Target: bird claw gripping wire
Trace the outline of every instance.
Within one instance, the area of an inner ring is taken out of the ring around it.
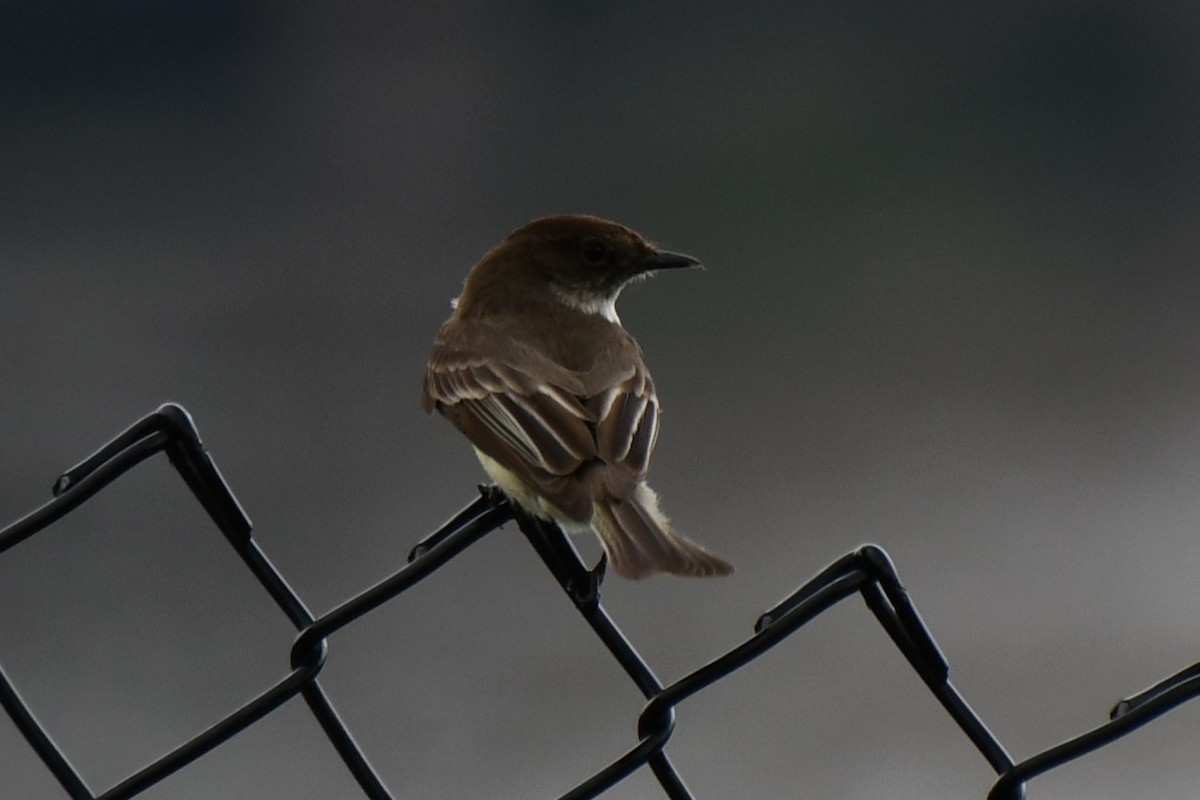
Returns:
[[[569,538],[557,524],[530,516],[519,509],[515,509],[518,526],[572,602],[580,609],[598,605],[600,601],[600,588],[606,575],[607,556],[603,554],[594,568],[587,569]]]

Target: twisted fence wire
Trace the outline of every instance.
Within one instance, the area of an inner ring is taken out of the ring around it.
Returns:
[[[561,800],[594,798],[646,765],[670,800],[694,798],[664,750],[675,728],[675,707],[762,655],[829,608],[857,593],[928,689],[998,776],[987,795],[988,800],[1023,800],[1027,781],[1105,746],[1200,694],[1200,664],[1192,665],[1115,705],[1106,723],[1017,763],[950,682],[948,663],[906,591],[889,556],[876,545],[866,545],[838,559],[757,619],[751,637],[665,687],[605,610],[599,598],[604,566],[589,570],[565,534],[556,525],[524,515],[492,487],[482,487],[480,496],[413,548],[405,567],[316,618],[255,542],[249,518],[204,447],[189,413],[180,406],[168,403],[142,419],[63,474],[54,485],[52,500],[0,531],[0,555],[58,521],[140,463],[162,451],[218,529],[298,632],[290,651],[289,672],[275,684],[216,723],[108,789],[94,793],[0,667],[0,705],[72,800],[124,800],[147,790],[300,695],[363,792],[370,800],[392,800],[391,794],[336,711],[319,680],[334,634],[423,580],[475,542],[507,522],[514,520],[565,594],[646,699],[637,724],[638,740],[628,751],[561,796]]]

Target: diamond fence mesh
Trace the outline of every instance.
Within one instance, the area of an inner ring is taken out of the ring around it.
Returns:
[[[634,772],[648,767],[667,798],[681,800],[694,797],[665,751],[675,727],[675,707],[759,657],[834,605],[857,594],[931,693],[998,776],[986,795],[989,800],[1019,800],[1029,780],[1107,745],[1200,694],[1200,664],[1192,665],[1115,705],[1106,723],[1017,763],[949,681],[949,665],[904,588],[888,555],[878,546],[866,545],[834,561],[783,601],[760,616],[749,639],[665,687],[604,608],[599,597],[604,569],[588,569],[564,533],[556,526],[523,515],[492,488],[483,488],[478,498],[414,547],[406,565],[384,580],[316,618],[254,540],[249,519],[202,444],[190,414],[180,406],[168,403],[129,428],[57,479],[51,501],[0,531],[0,555],[66,516],[144,460],[163,452],[212,522],[296,630],[285,677],[202,732],[112,786],[98,791],[89,786],[0,666],[0,705],[72,800],[116,800],[137,796],[300,696],[366,797],[376,800],[396,797],[380,778],[338,714],[319,679],[331,651],[330,639],[339,631],[429,577],[458,554],[505,523],[514,520],[574,606],[647,701],[637,721],[638,738],[624,754],[562,795],[563,800],[597,797]]]

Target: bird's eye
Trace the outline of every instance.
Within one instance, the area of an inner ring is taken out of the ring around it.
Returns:
[[[581,255],[584,261],[590,265],[597,266],[606,262],[609,253],[609,249],[606,243],[597,239],[589,239],[582,244]]]

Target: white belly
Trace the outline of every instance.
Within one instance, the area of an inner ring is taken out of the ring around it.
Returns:
[[[527,512],[540,518],[552,520],[558,523],[566,530],[573,533],[591,530],[589,522],[581,522],[569,518],[556,507],[530,489],[517,475],[475,447],[475,452],[484,469],[503,493]]]

